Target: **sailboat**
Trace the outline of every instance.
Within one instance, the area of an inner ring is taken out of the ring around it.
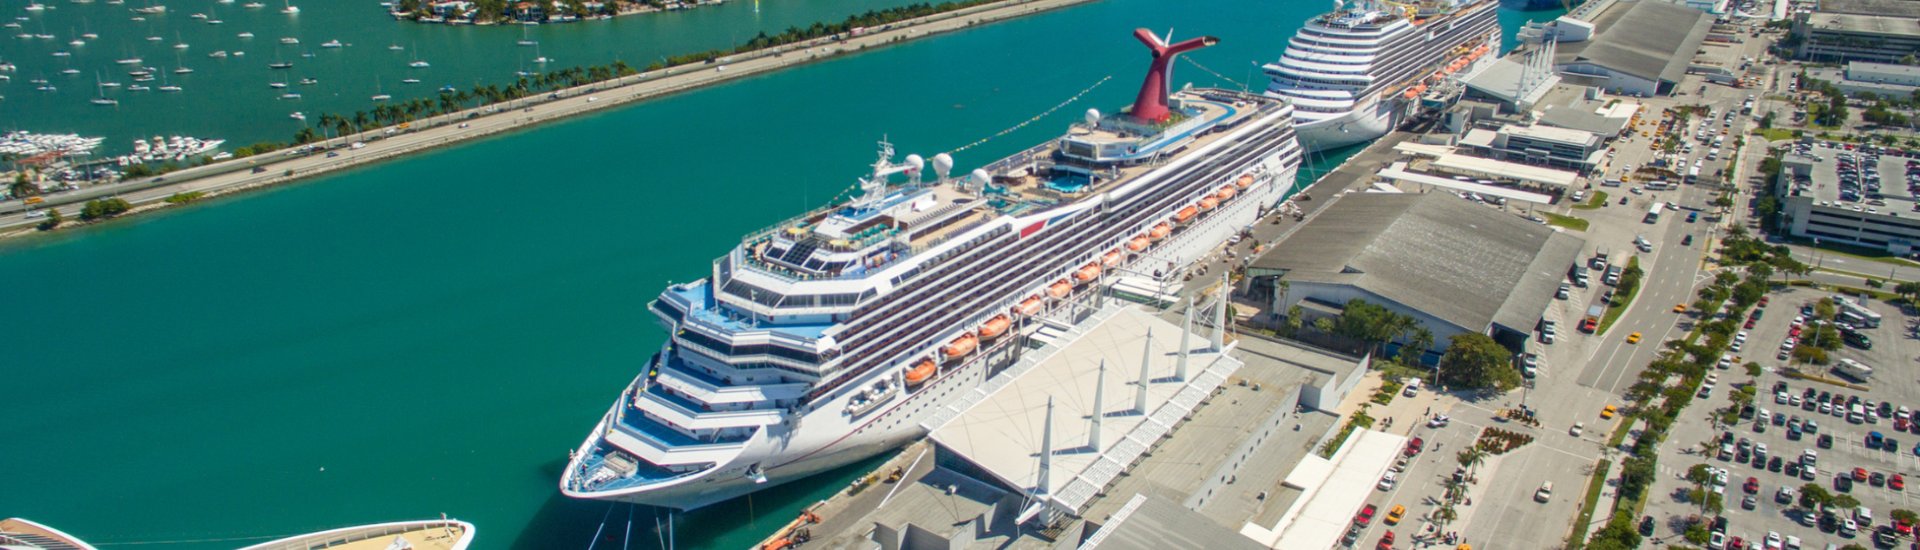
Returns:
[[[552,60],[540,54],[540,48],[536,43],[536,58],[533,59],[533,63],[543,65],[550,62]]]
[[[386,101],[391,99],[391,95],[384,93],[379,82],[378,76],[376,76],[376,95],[371,96],[371,100],[377,102]]]
[[[292,15],[293,14],[298,14],[300,10],[299,8],[290,4],[290,0],[286,0],[284,3],[284,7],[281,11],[281,13]]]
[[[161,92],[180,92],[184,90],[179,86],[169,84],[166,80],[163,79],[163,85],[158,88]],[[162,75],[164,79],[166,75]]]
[[[110,106],[117,106],[120,102],[116,99],[109,98],[104,95],[105,86],[100,81],[99,75],[96,73],[97,97],[89,101],[95,105]]]
[[[534,46],[538,44],[538,41],[531,39],[528,35],[527,30],[528,26],[524,25],[522,26],[523,34],[523,38],[516,43],[521,46]]]
[[[276,46],[276,61],[268,65],[269,69],[279,70],[280,69],[289,69],[294,65],[290,62],[285,62],[281,60],[278,48]]]

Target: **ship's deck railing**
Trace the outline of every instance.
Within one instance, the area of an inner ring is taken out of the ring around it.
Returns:
[[[661,467],[637,458],[632,462],[633,472],[625,476],[603,479],[594,477],[594,473],[607,462],[607,454],[615,449],[610,446],[603,446],[594,453],[578,462],[578,467],[571,479],[576,490],[595,491],[618,489],[642,484],[659,482],[698,473],[706,468],[680,472]],[[622,430],[632,434],[633,430]]]
[[[647,439],[667,448],[687,448],[691,447],[736,445],[750,440],[751,434],[736,436],[718,436],[711,438],[701,438],[688,435],[670,427],[633,409],[631,401],[623,399],[621,413],[618,418],[617,428],[624,428],[631,434]]]

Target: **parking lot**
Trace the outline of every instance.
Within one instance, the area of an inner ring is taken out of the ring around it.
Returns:
[[[1901,407],[1920,408],[1920,385],[1909,373],[1914,356],[1920,356],[1920,342],[1910,336],[1909,318],[1883,302],[1868,305],[1884,318],[1880,327],[1863,329],[1873,342],[1872,350],[1845,345],[1833,355],[1856,360],[1875,368],[1863,391],[1822,382],[1788,379],[1778,371],[1789,364],[1775,356],[1801,307],[1832,293],[1799,288],[1769,295],[1769,305],[1750,329],[1739,359],[1728,369],[1714,372],[1719,380],[1709,398],[1698,402],[1676,424],[1661,459],[1661,471],[1646,512],[1656,518],[1656,537],[1677,540],[1684,518],[1699,511],[1680,494],[1692,486],[1682,478],[1689,467],[1700,463],[1728,470],[1724,505],[1728,536],[1759,543],[1770,531],[1801,538],[1803,547],[1820,548],[1828,543],[1872,545],[1871,529],[1893,524],[1889,515],[1893,509],[1916,509],[1918,488],[1893,489],[1896,473],[1904,483],[1920,471],[1920,458],[1913,451],[1920,438],[1920,430],[1899,419],[1872,414],[1848,419],[1850,407],[1842,406],[1839,413],[1821,411],[1822,392],[1828,402],[1871,404],[1896,414]],[[1873,521],[1852,538],[1820,525],[1814,517],[1801,517],[1790,494],[1780,503],[1782,486],[1798,491],[1806,483],[1815,483],[1834,494],[1849,494],[1872,512]],[[1747,361],[1763,365],[1752,414],[1732,426],[1716,426],[1710,412],[1728,406],[1733,383],[1750,380],[1742,367]],[[1811,476],[1796,465],[1808,449],[1816,453]],[[1879,432],[1886,445],[1870,450],[1866,442],[1871,432]],[[1852,480],[1856,469],[1866,478],[1853,483],[1836,481],[1836,474]],[[1834,376],[1825,369],[1802,365],[1802,370]],[[1723,453],[1722,441],[1730,435],[1730,452]],[[1750,494],[1745,485],[1750,477],[1757,485]],[[1753,496],[1750,510],[1745,499]]]

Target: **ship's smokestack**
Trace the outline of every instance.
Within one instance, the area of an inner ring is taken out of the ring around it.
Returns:
[[[1169,45],[1147,29],[1139,28],[1134,31],[1134,36],[1149,47],[1153,58],[1148,72],[1129,114],[1139,120],[1150,122],[1165,122],[1171,115],[1168,104],[1168,97],[1170,93],[1170,64],[1178,54],[1218,44],[1218,39],[1209,35]]]

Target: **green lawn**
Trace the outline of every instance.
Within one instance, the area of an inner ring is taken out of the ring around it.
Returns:
[[[1582,203],[1574,205],[1570,208],[1581,210],[1589,210],[1601,208],[1605,204],[1608,197],[1607,193],[1603,191],[1595,191],[1592,197]]]
[[[1581,510],[1577,517],[1573,532],[1568,542],[1568,548],[1582,548],[1585,544],[1592,518],[1597,507],[1600,494],[1605,485],[1611,462],[1604,458],[1597,461],[1594,468]]]
[[[1774,141],[1793,138],[1791,129],[1777,128],[1759,129],[1754,130],[1754,134],[1763,136],[1767,141]]]
[[[1823,243],[1817,247],[1819,254],[1836,256],[1908,267],[1920,267],[1920,263],[1891,255],[1882,250],[1831,243]],[[1794,244],[1813,246],[1810,239],[1793,239]],[[1807,257],[1804,261],[1812,259]]]
[[[1551,213],[1540,213],[1546,219],[1548,224],[1573,230],[1580,231],[1586,231],[1590,225],[1589,221],[1583,218],[1562,215]]]
[[[1596,330],[1596,334],[1604,334],[1610,327],[1629,308],[1637,294],[1639,287],[1645,284],[1644,276],[1641,284],[1632,289],[1621,291],[1616,291],[1612,305],[1604,312]],[[1639,257],[1635,256],[1629,259],[1628,266],[1637,266]]]

